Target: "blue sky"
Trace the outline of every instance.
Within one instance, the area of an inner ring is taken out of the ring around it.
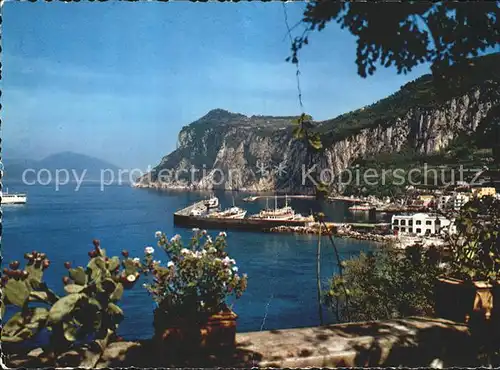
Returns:
[[[284,61],[291,52],[281,2],[199,3],[183,2],[149,3],[50,3],[8,2],[3,5],[2,100],[3,109],[2,126],[4,162],[11,156],[21,155],[36,159],[50,154],[69,150],[98,157],[127,168],[145,168],[158,163],[161,157],[175,148],[178,130],[216,107],[245,114],[286,115],[299,114],[295,76],[295,66]],[[408,75],[398,75],[395,69],[379,69],[375,75],[364,79],[357,75],[355,62],[355,38],[335,24],[329,24],[325,30],[310,37],[310,43],[300,55],[304,110],[318,120],[326,119],[371,103],[392,93],[408,81],[428,72],[428,66],[421,66]],[[286,3],[289,22],[293,26],[301,17],[305,3]],[[301,28],[297,27],[294,32],[301,33]]]

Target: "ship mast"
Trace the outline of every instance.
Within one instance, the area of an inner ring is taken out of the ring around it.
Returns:
[[[275,193],[275,212],[277,209],[277,196]]]

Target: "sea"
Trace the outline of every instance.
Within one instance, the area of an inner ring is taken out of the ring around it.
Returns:
[[[173,226],[173,212],[211,195],[207,192],[161,191],[149,189],[137,189],[127,185],[119,185],[102,187],[97,183],[83,183],[77,191],[76,184],[69,183],[56,189],[54,185],[34,185],[10,184],[10,192],[26,192],[29,198],[26,205],[3,205],[2,268],[15,259],[23,262],[23,253],[34,250],[45,252],[52,263],[43,276],[50,287],[58,293],[63,293],[62,276],[68,274],[63,265],[68,260],[74,265],[86,266],[93,239],[99,239],[109,255],[119,255],[124,248],[133,256],[142,257],[145,246],[156,246],[155,231],[163,231],[170,237],[179,233],[185,241],[190,239],[193,230]],[[316,275],[316,258],[317,236],[227,230],[228,254],[237,261],[240,273],[248,273],[248,288],[242,297],[234,302],[233,310],[238,314],[238,331],[242,332],[314,326],[319,324]],[[120,304],[126,314],[117,332],[123,337],[143,339],[152,337],[154,303],[140,281],[130,290],[126,291]],[[300,199],[289,199],[289,204],[303,215],[322,210],[330,221],[352,221],[357,219],[348,209],[349,202],[337,201],[331,203]],[[222,207],[239,206],[247,208],[249,214],[256,213],[266,206],[266,199],[260,199],[252,203],[242,202],[249,193],[231,192],[216,192]],[[377,245],[368,241],[334,238],[342,259],[352,258],[361,252],[373,250]],[[327,237],[323,237],[321,253],[321,279],[324,286],[336,271],[336,261],[333,249]],[[334,314],[323,308],[326,322],[335,322]],[[155,259],[167,262],[164,252],[156,248]],[[209,234],[216,236],[220,230],[208,230]],[[278,199],[278,206],[284,205],[284,199]],[[274,207],[274,198],[270,198],[269,205]],[[6,319],[14,312],[8,309]],[[366,221],[366,214],[358,221]]]

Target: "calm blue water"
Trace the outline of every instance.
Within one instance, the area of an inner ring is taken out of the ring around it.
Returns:
[[[192,230],[173,227],[173,212],[207,196],[207,193],[165,192],[132,188],[127,186],[110,186],[101,191],[98,184],[84,184],[76,193],[74,184],[69,184],[56,191],[53,186],[11,186],[10,192],[28,192],[28,205],[4,206],[2,252],[5,264],[14,259],[23,260],[23,254],[34,249],[46,252],[52,263],[44,278],[55,291],[62,292],[61,277],[65,275],[64,261],[71,261],[73,265],[86,265],[88,258],[87,253],[92,247],[92,239],[99,239],[109,255],[119,255],[122,249],[128,249],[131,255],[142,256],[145,245],[155,245],[154,231],[161,230],[171,236],[177,233],[188,239]],[[246,272],[249,277],[248,289],[240,300],[236,301],[234,309],[239,316],[238,327],[239,332],[249,331],[310,326],[318,324],[316,297],[316,237],[307,235],[271,234],[228,231],[229,255],[237,260],[240,272]],[[139,282],[132,290],[126,292],[121,303],[126,316],[118,330],[123,337],[148,338],[153,334],[152,319],[153,302]],[[322,209],[332,221],[351,219],[345,202],[317,205],[310,201],[290,200],[291,205],[304,214]],[[369,242],[341,239],[335,239],[343,258],[374,247]],[[252,204],[244,203],[240,200],[249,194],[227,193],[217,193],[223,206],[230,206],[234,195],[236,205],[247,207],[250,213],[256,212],[266,204],[265,199]],[[335,260],[332,248],[325,237],[322,246],[322,278],[326,281],[334,271]],[[162,252],[157,250],[156,259],[163,259]],[[209,230],[215,236],[219,230]],[[329,320],[333,320],[332,316],[325,312]]]

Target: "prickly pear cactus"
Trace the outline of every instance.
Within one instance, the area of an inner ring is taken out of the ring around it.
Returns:
[[[3,272],[2,283],[3,287],[2,310],[2,318],[5,310],[5,305],[14,305],[21,309],[2,327],[1,342],[20,342],[33,338],[43,327],[51,331],[51,342],[59,348],[65,343],[62,347],[67,348],[73,342],[91,335],[102,344],[108,342],[114,335],[124,315],[117,303],[121,298],[125,289],[131,289],[140,275],[137,263],[128,257],[128,252],[122,252],[123,260],[118,257],[107,257],[98,240],[93,240],[94,249],[89,252],[90,260],[85,268],[80,266],[73,268],[69,262],[64,263],[69,275],[63,277],[65,295],[59,298],[43,281],[43,271],[51,265],[44,253],[33,252],[25,254],[26,266],[20,270],[20,261],[14,261]],[[40,307],[40,303],[44,303],[46,307]]]

